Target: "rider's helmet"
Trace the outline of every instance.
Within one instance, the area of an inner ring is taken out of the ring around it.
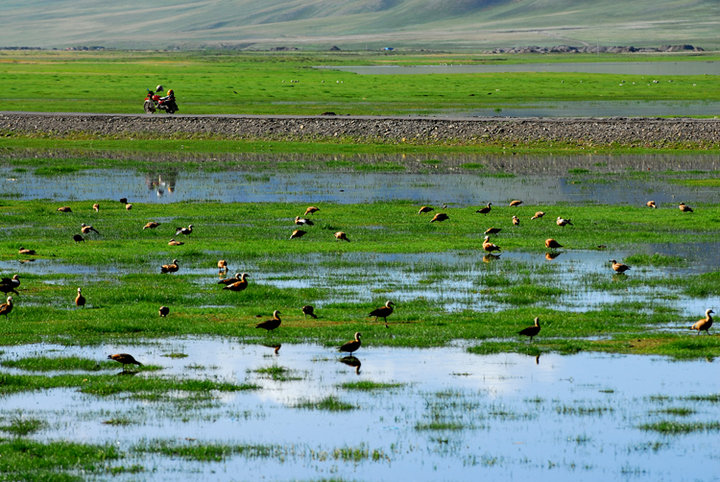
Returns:
[[[157,85],[156,89],[154,90],[157,92],[162,92],[164,89],[162,85]]]
[[[174,93],[173,89],[169,89],[167,92],[167,95],[170,96],[174,95]]]

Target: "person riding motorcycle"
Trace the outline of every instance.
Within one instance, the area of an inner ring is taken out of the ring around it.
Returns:
[[[173,89],[169,89],[166,96],[161,97],[159,100],[161,101],[174,111],[178,111],[179,110],[176,103]]]

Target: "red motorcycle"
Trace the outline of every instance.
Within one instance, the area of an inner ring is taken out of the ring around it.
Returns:
[[[163,100],[157,92],[154,92],[149,89],[144,102],[143,108],[146,113],[153,113],[157,110],[161,110],[167,112],[168,114],[172,114],[179,110],[177,105],[173,97]]]

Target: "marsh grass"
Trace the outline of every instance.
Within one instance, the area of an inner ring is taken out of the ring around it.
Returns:
[[[340,385],[340,387],[347,390],[366,391],[373,391],[393,389],[399,388],[405,385],[402,383],[385,383],[369,381],[359,381],[357,382],[347,382]]]
[[[669,435],[679,435],[697,432],[715,432],[720,431],[720,422],[688,422],[666,421],[659,421],[661,422],[648,423],[640,425],[638,428],[645,431],[651,431]]]
[[[22,416],[16,416],[11,419],[8,425],[0,425],[0,430],[19,437],[24,437],[40,430],[46,426],[46,423],[42,420],[30,418],[26,418]]]
[[[274,381],[293,381],[302,380],[302,377],[292,375],[293,370],[285,367],[279,366],[271,366],[253,370],[254,372],[259,374],[264,377],[268,378]]]
[[[180,445],[173,441],[159,440],[154,440],[145,444],[136,445],[130,450],[135,453],[151,453],[160,454],[171,457],[178,457],[203,462],[220,462],[234,455],[239,455],[248,458],[267,458],[280,456],[285,452],[281,447],[274,445],[232,445],[210,444],[192,444]]]
[[[101,361],[76,357],[30,357],[17,360],[5,360],[0,363],[3,367],[14,368],[29,371],[67,371],[71,370],[86,371],[90,372],[95,371],[113,369],[118,367],[117,362],[105,360]],[[148,367],[152,370],[154,368]]]
[[[295,408],[314,410],[321,410],[333,412],[351,411],[357,409],[358,407],[350,403],[344,402],[333,396],[329,396],[317,401],[309,401],[311,400],[301,401],[295,405]]]
[[[124,456],[114,447],[110,445],[93,445],[68,442],[52,442],[44,443],[23,439],[16,439],[12,441],[0,441],[0,474],[9,480],[79,480],[77,473],[81,471],[87,474],[101,474],[105,472],[107,463],[120,459]]]

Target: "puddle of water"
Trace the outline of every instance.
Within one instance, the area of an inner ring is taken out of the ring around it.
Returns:
[[[699,61],[681,62],[664,61],[660,62],[588,62],[508,64],[423,65],[340,66],[318,66],[314,68],[350,72],[362,75],[402,75],[500,73],[521,72],[561,72],[592,73],[657,76],[672,75],[720,75],[720,61]]]
[[[492,479],[540,475],[542,481],[568,478],[658,480],[707,479],[720,471],[720,461],[713,453],[717,433],[699,432],[669,437],[638,429],[641,424],[679,418],[657,411],[673,407],[693,408],[693,414],[678,421],[717,422],[715,404],[678,398],[720,392],[716,361],[673,362],[665,358],[595,354],[526,356],[514,354],[474,356],[457,347],[430,349],[375,348],[366,338],[356,357],[361,361],[360,373],[341,362],[335,349],[306,344],[282,346],[279,356],[263,345],[244,346],[228,339],[184,338],[136,345],[91,347],[36,345],[5,347],[2,359],[17,359],[62,349],[62,355],[104,359],[107,353],[127,350],[145,363],[163,366],[162,375],[260,384],[261,390],[219,395],[213,403],[185,410],[164,402],[137,401],[123,396],[101,398],[66,389],[4,396],[1,417],[22,416],[47,421],[49,426],[33,437],[40,440],[67,440],[89,443],[112,443],[124,451],[139,442],[160,439],[180,444],[270,444],[279,446],[285,455],[268,458],[231,457],[220,463],[198,463],[160,456],[136,457],[155,477],[167,478],[181,471],[194,470],[198,477],[234,481],[239,473],[262,473],[267,479],[326,477],[343,473],[343,478],[390,480],[399,474],[413,480],[468,480],[480,474]],[[341,413],[297,408],[298,403],[322,400],[331,395],[357,408]],[[363,448],[383,455],[377,459],[342,460],[331,455],[343,447]],[[341,384],[359,381],[403,384],[397,388],[366,392],[344,389]],[[255,371],[272,366],[285,367],[302,380],[274,381]],[[105,425],[103,421],[122,415],[134,422],[123,427]],[[172,359],[162,355],[185,352],[188,358]]]

